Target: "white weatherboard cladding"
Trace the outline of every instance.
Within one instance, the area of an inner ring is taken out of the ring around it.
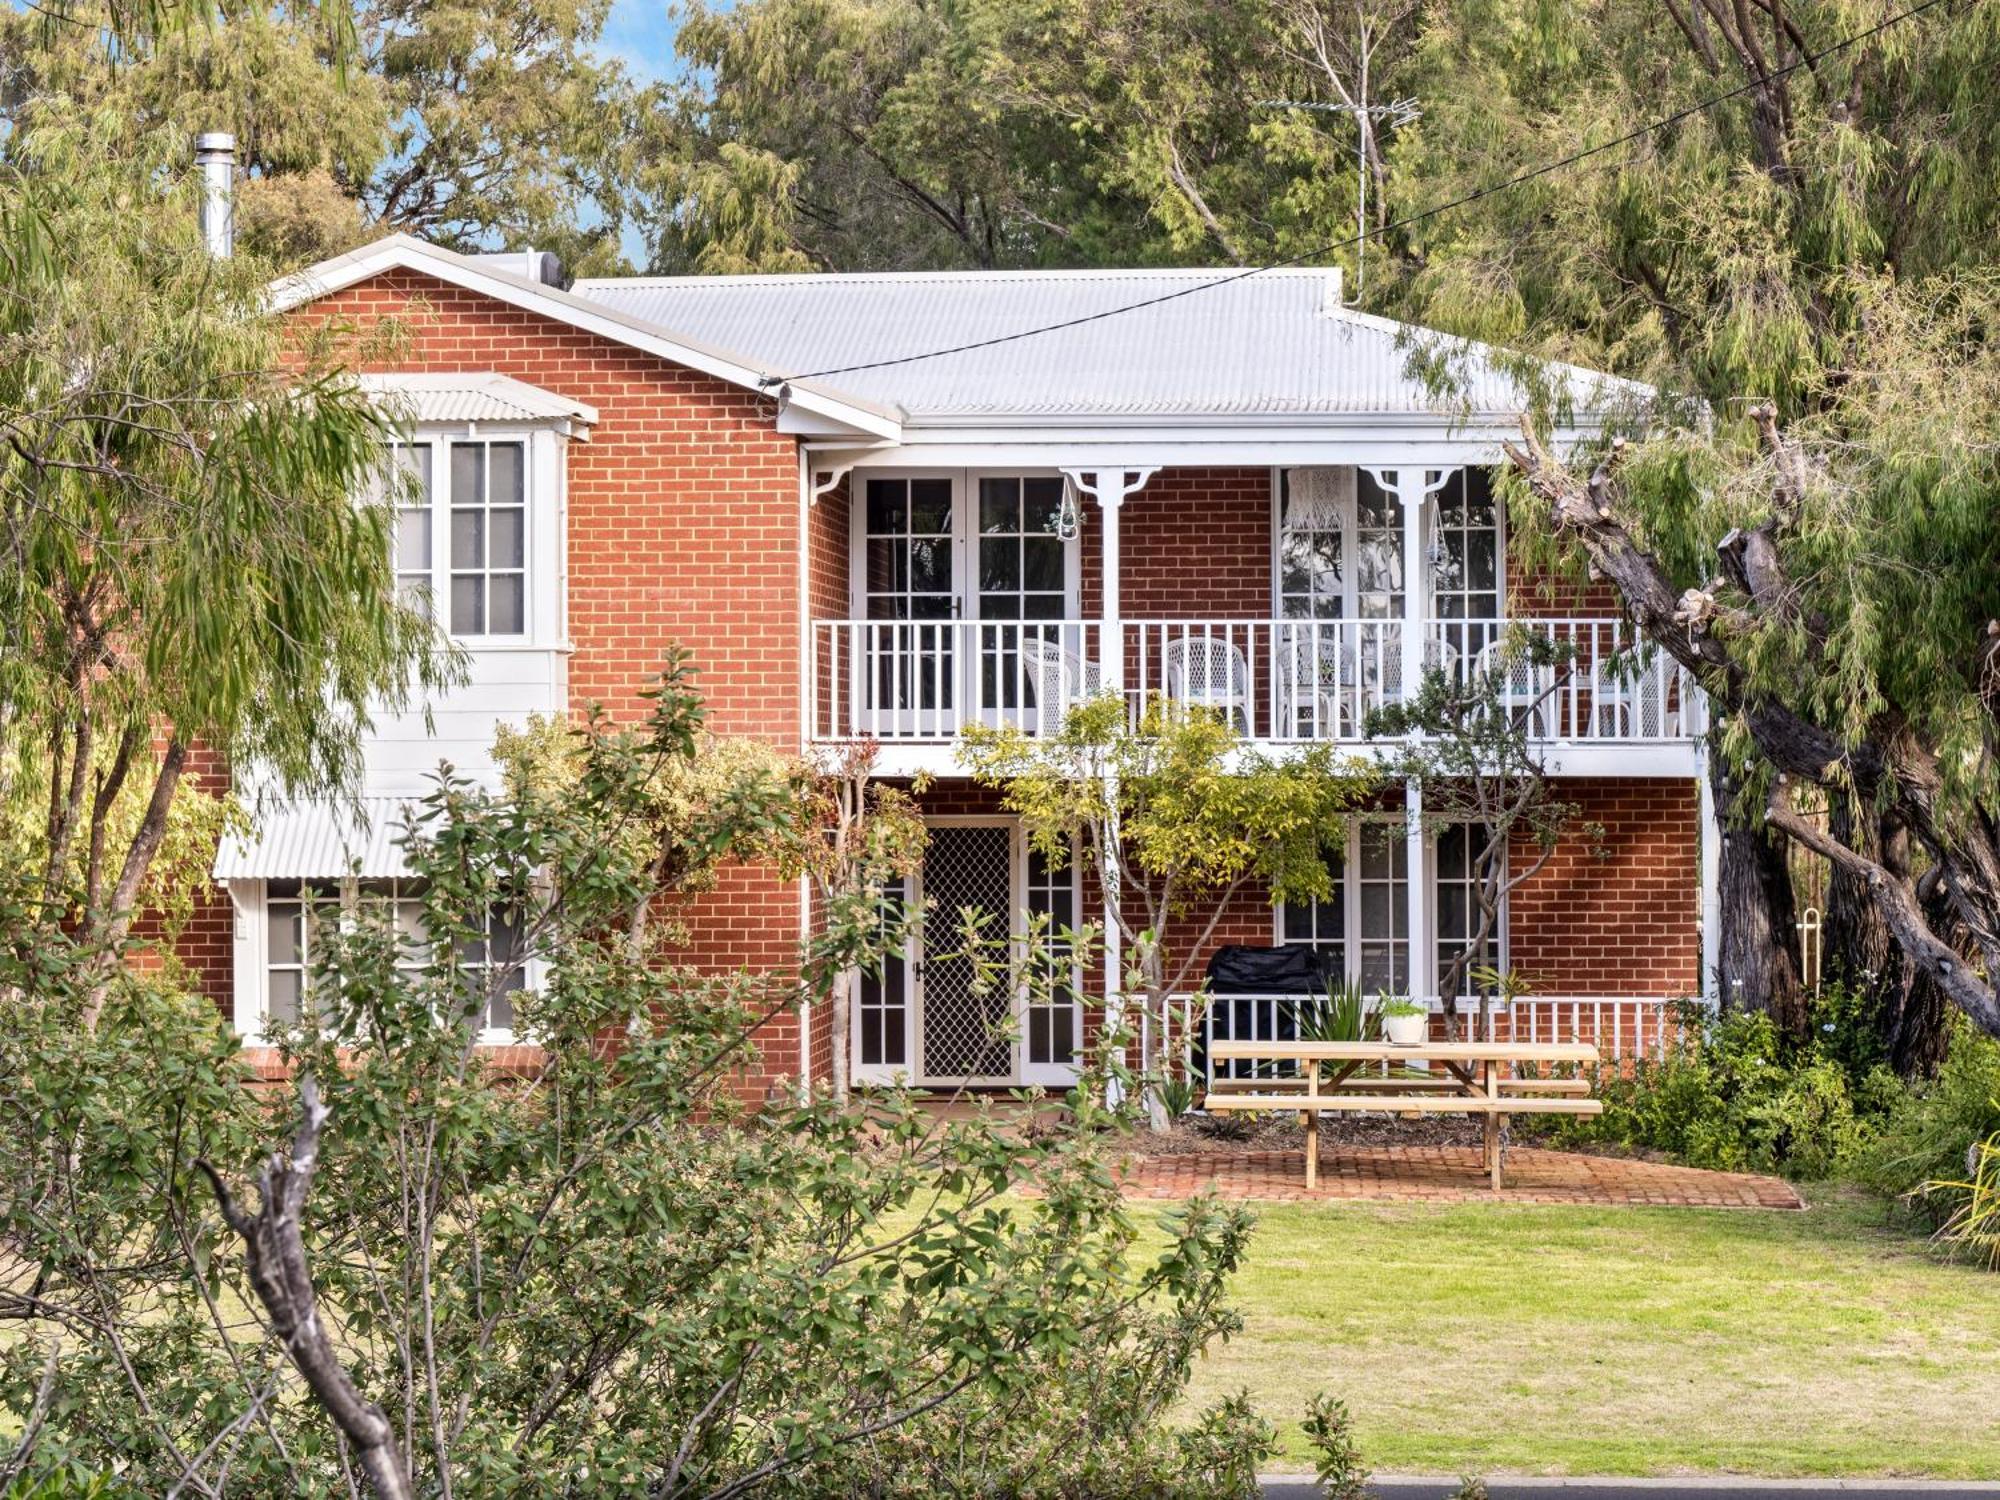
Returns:
[[[1454,397],[1438,397],[1409,372],[1425,332],[1339,307],[1328,298],[1335,278],[1323,268],[1291,268],[1245,276],[1235,271],[954,272],[921,274],[626,278],[578,281],[575,295],[687,337],[726,342],[780,376],[820,372],[814,382],[902,412],[912,425],[1046,418],[1361,416],[1516,412],[1525,404],[1519,385],[1476,345],[1459,347],[1455,367],[1465,383]],[[1151,305],[1059,330],[921,361],[872,369],[846,368],[1009,335],[1162,298]],[[1607,405],[1622,385],[1574,370],[1571,389],[1585,410]]]

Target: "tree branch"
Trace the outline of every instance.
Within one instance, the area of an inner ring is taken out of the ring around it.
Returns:
[[[245,1242],[250,1279],[286,1352],[343,1437],[354,1446],[370,1483],[381,1500],[413,1500],[414,1492],[388,1418],[380,1406],[360,1395],[341,1363],[318,1312],[302,1239],[301,1216],[317,1165],[322,1132],[331,1111],[321,1103],[315,1080],[307,1073],[298,1080],[301,1117],[289,1158],[274,1152],[260,1173],[261,1212],[250,1216],[237,1205],[221,1175],[205,1159],[195,1162],[211,1184],[223,1219]]]

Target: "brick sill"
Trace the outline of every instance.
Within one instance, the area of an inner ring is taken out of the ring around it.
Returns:
[[[509,1043],[475,1047],[475,1058],[484,1063],[489,1071],[501,1077],[526,1078],[537,1075],[545,1060],[544,1049],[529,1044]],[[288,1081],[291,1071],[277,1048],[266,1046],[245,1046],[240,1055],[259,1085]]]

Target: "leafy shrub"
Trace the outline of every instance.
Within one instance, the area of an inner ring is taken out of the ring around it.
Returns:
[[[1353,1435],[1351,1416],[1345,1403],[1320,1393],[1311,1399],[1302,1426],[1307,1441],[1315,1456],[1315,1475],[1326,1500],[1368,1500],[1370,1476]]]
[[[1860,1157],[1903,1089],[1880,1061],[1850,1043],[1838,1019],[1818,1019],[1811,1040],[1800,1044],[1783,1036],[1767,1014],[1714,1015],[1697,1005],[1683,1013],[1679,1038],[1660,1059],[1640,1061],[1627,1073],[1602,1070],[1597,1083],[1605,1111],[1600,1117],[1562,1120],[1551,1128],[1559,1140],[1604,1142],[1669,1153],[1697,1166],[1721,1170],[1768,1170],[1802,1178],[1825,1178],[1844,1171]],[[1830,1008],[1837,1011],[1847,997],[1834,996]]]
[[[1979,1033],[1962,1018],[1954,1028],[1948,1053],[1936,1079],[1902,1092],[1871,1144],[1854,1165],[1856,1178],[1881,1192],[1908,1197],[1914,1208],[1936,1224],[1951,1211],[1944,1197],[1923,1191],[1924,1183],[1960,1179],[1968,1174],[1968,1154],[1976,1144],[2000,1129],[2000,1042]]]
[[[384,1471],[421,1493],[868,1494],[1252,1495],[1273,1433],[1240,1399],[1170,1424],[1200,1351],[1240,1327],[1224,1296],[1251,1229],[1243,1208],[1199,1199],[1168,1218],[1164,1247],[1147,1252],[1107,1159],[1123,1120],[1101,1109],[1110,1051],[1094,1056],[1061,1121],[1028,1135],[994,1114],[941,1120],[896,1091],[853,1101],[783,1089],[752,1109],[732,1085],[765,1021],[796,1011],[829,971],[880,965],[886,928],[878,899],[835,906],[798,963],[773,974],[702,975],[677,964],[667,924],[637,920],[685,891],[687,875],[763,849],[785,807],[764,795],[700,800],[688,819],[661,817],[644,794],[700,748],[698,700],[669,679],[643,733],[588,722],[574,779],[496,799],[448,778],[424,804],[405,847],[423,911],[416,940],[376,905],[317,931],[311,1016],[282,1039],[300,1088],[257,1092],[214,1006],[45,928],[0,874],[0,1309],[0,1412],[49,1412],[24,1466],[24,1485],[116,1469],[123,1493],[352,1494],[357,1433]],[[502,992],[537,1052],[520,1077],[500,1074],[475,1047],[480,1013]],[[520,952],[487,974],[457,961],[497,908],[516,922]],[[299,1379],[307,1359],[340,1365],[361,1399],[341,1403]],[[112,991],[94,1028],[77,1018],[104,974]],[[538,984],[509,989],[527,952],[547,960]],[[1055,973],[1026,954],[1017,973]]]

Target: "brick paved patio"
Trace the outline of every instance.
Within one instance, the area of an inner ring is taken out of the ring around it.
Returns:
[[[1674,1206],[1712,1208],[1802,1209],[1805,1204],[1789,1184],[1772,1177],[1707,1171],[1661,1163],[1523,1148],[1506,1151],[1506,1186],[1497,1195],[1487,1186],[1479,1149],[1472,1146],[1341,1146],[1321,1147],[1319,1187],[1310,1193],[1304,1186],[1304,1157],[1301,1151],[1210,1152],[1130,1158],[1123,1177],[1128,1198],[1179,1199],[1209,1188],[1231,1198],[1285,1201],[1360,1200]]]

